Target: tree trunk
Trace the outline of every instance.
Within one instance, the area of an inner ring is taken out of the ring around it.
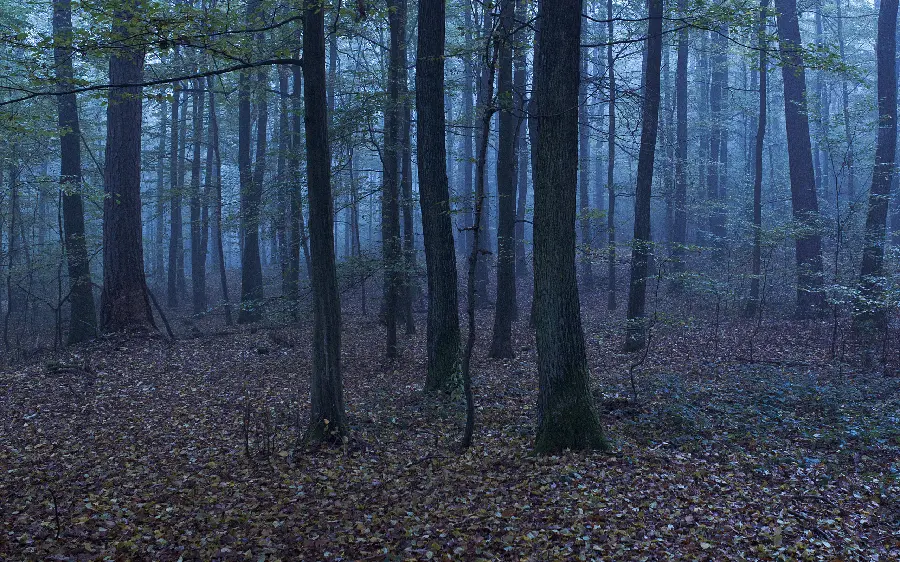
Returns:
[[[104,275],[101,302],[101,327],[106,332],[137,331],[155,331],[144,270],[140,189],[141,177],[141,144],[142,90],[140,86],[110,87],[107,111],[107,132],[104,177],[105,188],[103,234]],[[143,75],[144,53],[140,48],[123,44],[114,49],[109,62],[109,79],[112,84],[131,84],[141,82]],[[128,25],[139,9],[135,1],[130,0],[116,13],[112,31],[114,37],[128,36]]]
[[[401,162],[401,190],[403,230],[403,254],[404,258],[402,311],[407,336],[416,332],[413,314],[413,303],[416,292],[415,276],[417,268],[416,259],[414,222],[414,202],[412,192],[412,149],[411,145],[412,103],[408,85],[408,69],[407,30],[408,8],[407,0],[396,0],[401,28],[401,63],[399,81],[399,92],[402,102],[402,112],[399,135]],[[351,226],[357,222],[355,196],[351,204]],[[358,227],[356,232],[351,232],[353,245],[358,243]]]
[[[676,138],[675,169],[675,186],[673,215],[672,250],[674,288],[679,291],[682,286],[681,276],[684,271],[684,252],[687,241],[687,187],[688,141],[688,64],[689,48],[688,26],[678,30],[678,40],[676,70]],[[678,11],[684,16],[687,12],[687,0],[678,0]]]
[[[535,313],[539,379],[538,424],[535,448],[539,453],[551,453],[568,449],[593,449],[606,447],[605,439],[592,403],[580,311],[575,262],[575,229],[578,164],[578,104],[582,2],[578,0],[542,0],[539,5],[540,33],[535,61],[535,99],[538,118],[535,172]]]
[[[512,345],[511,328],[516,314],[515,252],[516,187],[516,130],[514,110],[513,71],[513,58],[514,0],[501,0],[500,13],[497,98],[500,112],[497,168],[498,218],[497,243],[497,292],[492,343],[489,356],[496,358],[510,358],[514,356]]]
[[[845,138],[847,147],[844,162],[847,172],[847,199],[849,204],[853,205],[856,199],[855,186],[854,138],[854,132],[851,126],[851,120],[849,102],[849,86],[846,78],[842,78],[841,82],[842,104]],[[843,19],[842,8],[843,0],[836,0],[836,15],[839,52],[842,63],[846,63],[845,46],[845,40],[843,30]]]
[[[418,14],[418,42],[416,66],[417,85],[416,92],[419,189],[425,250],[428,290],[427,346],[427,365],[426,390],[450,392],[460,387],[459,371],[460,335],[458,308],[456,259],[450,214],[449,191],[446,168],[444,93],[445,0],[420,0]]]
[[[764,140],[767,115],[767,88],[768,80],[767,63],[768,43],[766,33],[766,25],[769,0],[761,0],[757,33],[757,43],[759,55],[758,85],[759,89],[759,114],[755,144],[754,159],[753,218],[753,246],[752,253],[750,297],[747,309],[747,315],[753,317],[758,313],[760,305],[761,259],[762,194],[763,158]]]
[[[609,80],[608,139],[607,184],[608,197],[607,220],[608,249],[607,260],[608,265],[607,282],[607,308],[611,311],[617,308],[616,288],[616,241],[615,218],[616,203],[615,182],[616,109],[616,86],[614,64],[613,45],[615,41],[613,11],[613,0],[607,0],[607,33],[608,37],[607,54],[607,68]]]
[[[289,103],[289,87],[290,69],[286,66],[280,66],[278,70],[279,88],[278,150],[276,172],[277,197],[278,205],[275,217],[279,252],[278,259],[280,268],[283,296],[290,298],[291,285],[290,280],[290,267],[288,233],[287,228],[290,216],[289,195],[289,183],[287,177],[287,160],[291,147],[290,116]]]
[[[588,292],[592,292],[594,283],[591,259],[592,250],[589,189],[590,181],[590,126],[587,83],[582,81],[579,88],[579,202],[581,245],[581,264],[583,288]],[[584,47],[580,51],[581,76],[586,76],[588,72],[588,48]]]
[[[896,40],[898,5],[898,0],[881,0],[879,12],[876,48],[877,80],[878,129],[873,177],[868,202],[863,253],[860,278],[861,299],[862,303],[857,309],[855,320],[857,329],[869,329],[882,327],[886,316],[886,305],[883,301],[884,273],[884,252],[887,215],[890,197],[890,188],[894,174],[897,139],[897,103]]]
[[[463,248],[468,250],[473,242],[473,232],[468,228],[474,221],[473,183],[474,173],[474,107],[473,103],[474,93],[475,69],[471,54],[465,53],[463,61],[462,110],[462,153],[460,161],[460,175],[462,179],[462,198],[463,211],[460,215],[462,220],[460,226],[464,243]],[[474,40],[472,30],[474,26],[472,14],[474,2],[467,2],[463,9],[464,15],[464,34],[465,44],[471,46]],[[421,174],[419,184],[423,183]]]
[[[96,335],[97,321],[85,235],[84,213],[82,197],[81,144],[80,124],[75,93],[57,96],[58,122],[60,134],[60,185],[62,192],[62,210],[64,234],[64,248],[67,260],[70,288],[70,320],[68,343],[73,344],[88,340]],[[61,89],[71,88],[74,75],[73,65],[71,0],[54,0],[53,7],[54,57],[57,79]]]
[[[475,274],[476,278],[476,302],[479,307],[486,306],[490,303],[489,289],[490,273],[490,265],[488,257],[491,253],[490,230],[490,198],[485,191],[485,197],[481,200],[482,225],[477,234],[477,242],[479,250],[482,254],[482,259],[477,261]],[[489,67],[493,62],[481,57],[478,73],[478,82],[476,92],[476,113],[475,139],[476,151],[482,144],[482,130],[480,123],[485,112],[491,111],[492,100],[487,96],[488,88],[488,77],[494,74],[494,69]],[[489,44],[493,41],[492,34],[493,2],[482,3],[482,21],[481,32],[474,43],[480,46],[483,54],[490,53]],[[477,164],[475,182],[479,182]],[[473,222],[467,225],[471,228],[474,223],[474,214]],[[474,0],[473,5],[478,1]]]
[[[178,255],[183,254],[182,223],[182,183],[180,159],[180,130],[183,126],[180,121],[181,100],[182,96],[180,83],[175,82],[174,86],[171,115],[170,175],[171,180],[170,207],[170,230],[168,264],[167,293],[168,305],[173,308],[178,305],[180,283],[178,278],[179,272],[183,277],[183,269],[179,268]]]
[[[724,190],[724,163],[723,156],[727,150],[727,138],[725,132],[724,101],[727,94],[728,78],[728,24],[721,24],[713,37],[714,52],[710,59],[711,69],[711,82],[709,94],[710,114],[711,121],[709,140],[709,162],[707,170],[707,195],[710,207],[710,232],[713,244],[720,253],[724,248],[726,212],[723,194]]]
[[[201,161],[204,105],[204,93],[203,82],[200,78],[193,80],[193,121],[192,126],[193,148],[191,170],[191,188],[190,211],[192,300],[194,314],[200,314],[206,311],[207,306],[206,283],[206,235],[203,218],[203,207],[204,203],[201,191]]]
[[[662,40],[662,0],[650,0],[647,46],[647,60],[642,118],[641,140],[638,159],[634,216],[634,235],[632,244],[631,271],[625,345],[625,351],[637,351],[646,345],[646,321],[645,317],[646,285],[649,258],[652,252],[651,225],[651,196],[655,149],[658,129],[660,94],[660,79]]]
[[[818,206],[815,184],[808,116],[805,77],[796,0],[776,0],[778,31],[784,88],[784,99],[793,218],[796,224],[795,247],[797,274],[797,315],[804,317],[821,313],[823,304],[822,279],[823,268],[821,246],[821,237],[817,230]]]
[[[319,0],[305,0],[303,25],[304,97],[306,113],[305,123],[310,213],[310,248],[313,267],[311,273],[314,308],[313,353],[313,369],[311,385],[311,408],[309,426],[304,440],[313,443],[325,442],[341,443],[348,432],[343,396],[341,368],[341,315],[334,254],[333,205],[331,182],[331,160],[326,92],[324,11]]]
[[[164,247],[165,237],[165,169],[168,114],[166,101],[160,100],[160,132],[158,154],[157,185],[155,196],[156,202],[155,209],[154,258],[153,276],[155,285],[161,286],[166,275],[165,264],[165,251]]]
[[[387,85],[388,89],[384,118],[385,125],[384,144],[384,165],[382,199],[382,246],[385,271],[384,276],[384,317],[387,331],[386,346],[386,356],[394,359],[397,355],[397,326],[399,295],[401,287],[401,240],[399,208],[399,152],[398,148],[400,111],[399,86],[401,68],[405,63],[401,58],[401,45],[404,40],[403,27],[399,20],[398,0],[387,0],[390,32],[390,42]]]
[[[515,232],[515,273],[518,278],[525,278],[528,272],[526,256],[525,235],[525,222],[528,187],[528,150],[526,132],[526,106],[527,50],[526,33],[524,29],[520,29],[513,37],[514,68],[513,73],[513,92],[515,107],[514,111],[517,117],[516,128],[516,141],[515,150],[518,176],[516,183],[517,194]],[[524,22],[526,18],[526,0],[515,0],[515,18],[517,28],[520,22]]]

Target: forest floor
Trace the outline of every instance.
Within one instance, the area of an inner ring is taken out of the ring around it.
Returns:
[[[900,378],[831,362],[825,326],[810,330],[804,325],[774,322],[758,333],[739,323],[722,325],[718,338],[706,327],[674,323],[658,329],[645,363],[633,369],[639,399],[632,401],[628,367],[637,357],[620,353],[619,325],[597,312],[584,315],[594,394],[612,445],[612,452],[539,457],[531,454],[537,390],[534,340],[524,320],[515,326],[516,360],[487,360],[491,316],[487,310],[479,317],[480,335],[474,372],[478,422],[474,447],[462,453],[457,448],[464,417],[460,403],[424,396],[424,315],[417,313],[418,335],[402,338],[402,359],[391,364],[383,358],[383,331],[372,316],[344,313],[344,390],[353,437],[343,448],[295,452],[296,426],[308,410],[310,326],[249,329],[177,340],[105,340],[3,370],[0,379],[0,560],[675,560],[900,560]],[[91,372],[66,367],[89,360]]]

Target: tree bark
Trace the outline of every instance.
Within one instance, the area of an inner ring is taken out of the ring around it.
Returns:
[[[384,115],[385,121],[382,203],[382,246],[384,266],[384,317],[386,328],[386,356],[394,359],[397,355],[397,321],[399,314],[398,308],[401,285],[401,270],[403,266],[401,258],[401,240],[399,206],[399,126],[401,102],[399,97],[401,68],[406,64],[401,58],[401,45],[404,40],[403,26],[400,22],[398,0],[387,0],[390,41],[387,85],[388,89]]]
[[[648,261],[652,253],[651,224],[651,197],[655,150],[658,128],[660,96],[660,79],[662,40],[662,0],[650,0],[647,45],[647,63],[644,81],[645,85],[643,102],[641,139],[638,160],[634,214],[634,235],[632,245],[631,270],[625,344],[625,351],[637,351],[646,345],[646,323],[645,314],[646,292],[646,280],[648,272]]]
[[[540,33],[535,61],[535,107],[538,118],[535,170],[535,313],[539,379],[538,424],[535,448],[539,453],[551,453],[568,449],[594,449],[606,447],[605,439],[592,403],[580,311],[575,262],[575,229],[578,164],[578,105],[582,0],[542,0],[539,5]]]
[[[821,313],[824,302],[822,287],[823,267],[821,245],[821,236],[818,232],[818,203],[816,193],[808,115],[805,77],[796,0],[776,0],[775,5],[778,12],[777,22],[784,88],[785,123],[787,136],[793,218],[795,222],[795,248],[797,275],[797,315],[805,317]]]
[[[179,261],[178,256],[183,254],[182,193],[183,178],[181,174],[180,155],[180,136],[179,131],[183,127],[180,121],[181,100],[182,96],[180,83],[174,83],[171,115],[170,176],[171,180],[170,207],[170,229],[168,263],[167,292],[168,306],[173,308],[177,306],[179,301],[179,287],[181,283],[178,278],[179,274],[184,275],[183,269],[179,268]]]
[[[156,332],[150,305],[144,270],[140,189],[141,177],[141,144],[142,90],[141,86],[117,86],[110,89],[107,110],[107,132],[104,174],[105,186],[103,240],[104,273],[101,300],[101,328],[106,332]],[[126,84],[141,83],[143,76],[144,52],[139,48],[121,42],[110,56],[109,75],[111,84]],[[116,12],[112,30],[115,37],[127,36],[129,24],[139,11],[139,1],[129,0]]]
[[[884,252],[887,215],[890,197],[890,187],[893,179],[897,144],[897,86],[896,57],[898,0],[881,0],[880,4],[876,45],[878,125],[875,160],[864,233],[864,246],[860,277],[861,303],[857,308],[855,319],[856,327],[863,330],[882,327],[886,318],[886,306],[883,300],[884,284]]]
[[[678,40],[676,70],[676,138],[675,169],[675,186],[673,216],[672,251],[674,288],[679,291],[683,284],[680,278],[684,271],[684,252],[687,241],[687,187],[688,141],[688,77],[689,35],[688,26],[678,30]],[[687,0],[678,0],[678,11],[684,16],[687,12]]]
[[[204,203],[201,191],[201,165],[204,101],[204,85],[202,79],[194,79],[193,84],[193,113],[192,134],[193,146],[191,172],[190,215],[192,301],[194,314],[200,314],[206,311],[207,306],[206,283],[206,260],[207,254],[205,225],[203,219],[203,207]]]
[[[313,353],[313,369],[311,385],[311,408],[309,426],[304,440],[309,443],[329,442],[341,443],[348,432],[343,395],[341,365],[341,315],[335,263],[333,219],[334,212],[331,183],[331,161],[326,90],[324,10],[319,0],[304,0],[303,40],[305,123],[310,214],[310,246],[312,266],[311,276],[314,307]]]
[[[68,342],[72,344],[89,340],[96,335],[97,321],[85,235],[84,214],[82,197],[81,136],[76,94],[65,94],[57,97],[58,123],[60,134],[60,186],[62,193],[62,210],[64,234],[64,248],[67,260],[70,288],[70,318]],[[71,0],[54,0],[53,7],[54,57],[57,79],[61,89],[70,88],[74,78],[72,42],[72,23]]]
[[[579,215],[581,241],[581,254],[582,286],[588,292],[592,292],[594,283],[592,267],[592,250],[589,189],[590,181],[590,130],[587,83],[582,79],[579,90]],[[582,76],[586,76],[588,72],[588,47],[580,49],[581,71]]]
[[[512,345],[512,323],[516,315],[515,252],[516,188],[516,128],[514,111],[513,58],[514,0],[501,0],[498,52],[498,82],[497,96],[499,108],[499,136],[497,154],[498,229],[497,234],[497,294],[494,319],[493,334],[490,356],[496,358],[510,358],[514,356]]]
[[[607,55],[607,69],[609,78],[608,141],[607,182],[608,201],[607,220],[608,251],[607,256],[608,271],[607,276],[607,308],[611,311],[616,309],[617,305],[616,290],[616,240],[615,217],[616,204],[615,181],[616,110],[616,85],[613,49],[614,37],[613,0],[607,0],[607,32],[608,36]]]
[[[757,43],[759,55],[758,85],[759,91],[759,114],[755,144],[754,159],[753,216],[753,245],[751,263],[751,277],[750,296],[747,309],[747,315],[753,317],[758,313],[760,305],[761,263],[762,192],[763,160],[764,139],[767,119],[767,96],[768,76],[767,61],[768,43],[766,35],[766,27],[768,6],[769,0],[761,0],[758,19],[757,34]]]
[[[427,364],[426,390],[452,392],[460,387],[460,334],[458,308],[456,259],[450,214],[449,189],[446,173],[444,90],[445,0],[420,0],[418,15],[419,28],[416,67],[417,84],[416,93],[419,188],[428,287]]]

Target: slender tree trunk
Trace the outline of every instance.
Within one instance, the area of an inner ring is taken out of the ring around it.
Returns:
[[[322,442],[341,443],[348,432],[343,396],[341,366],[341,316],[334,251],[333,206],[331,183],[331,158],[329,140],[326,88],[324,11],[319,0],[304,0],[303,41],[305,122],[310,213],[310,248],[313,268],[311,273],[314,308],[313,354],[313,369],[311,385],[311,413],[305,441],[315,443]]]
[[[582,285],[585,291],[592,292],[594,283],[591,259],[592,250],[589,189],[590,181],[590,126],[587,82],[582,80],[579,90],[579,215],[581,242],[581,257]],[[581,76],[588,75],[588,48],[584,47],[580,51]]]
[[[397,328],[398,308],[401,285],[401,240],[399,208],[399,128],[400,112],[399,85],[401,68],[405,63],[401,58],[401,45],[404,40],[403,27],[400,22],[398,0],[387,0],[390,32],[390,42],[388,72],[388,92],[385,110],[384,163],[382,198],[382,245],[385,270],[384,279],[384,316],[387,333],[386,354],[388,358],[395,358],[397,354]]]
[[[84,214],[82,197],[81,144],[80,124],[75,93],[57,96],[58,122],[60,134],[60,186],[62,193],[62,210],[64,233],[64,248],[67,260],[70,288],[70,322],[68,342],[72,344],[88,340],[96,335],[97,321],[85,235]],[[53,7],[54,57],[57,79],[62,89],[71,88],[74,75],[73,65],[71,0],[54,0]]]
[[[218,118],[216,111],[216,98],[213,88],[214,84],[213,78],[209,77],[206,82],[209,89],[209,141],[212,152],[213,167],[212,176],[213,187],[215,194],[214,220],[215,228],[215,251],[226,324],[228,326],[232,325],[232,316],[227,278],[227,271],[224,252],[223,207],[221,172],[222,167],[219,140]]]
[[[501,0],[498,52],[498,77],[499,131],[497,168],[498,218],[497,243],[497,295],[494,319],[493,335],[490,356],[497,358],[510,358],[514,356],[512,345],[512,323],[516,315],[515,252],[516,184],[516,128],[514,111],[513,58],[514,0]]]
[[[608,268],[607,279],[607,308],[611,311],[617,308],[616,288],[616,240],[615,217],[616,204],[615,181],[616,110],[616,86],[613,47],[615,40],[613,14],[613,0],[607,0],[607,33],[608,37],[607,54],[607,69],[609,77],[608,142],[607,177],[608,204],[607,217],[608,250],[607,257]]]
[[[451,224],[446,161],[444,93],[445,0],[420,0],[418,14],[418,42],[416,66],[417,85],[416,90],[418,167],[420,205],[422,217],[428,287],[427,352],[427,375],[425,389],[431,391],[452,391],[459,388],[460,333],[458,311],[456,258]]]
[[[758,85],[759,91],[759,112],[754,155],[753,221],[753,245],[752,254],[750,296],[747,309],[747,314],[750,318],[756,315],[760,306],[761,264],[762,195],[763,154],[767,115],[768,61],[767,63],[768,43],[766,33],[767,12],[769,0],[761,0],[758,19],[757,36],[757,43],[759,55]]]
[[[527,276],[527,267],[525,237],[525,223],[528,187],[528,155],[526,119],[526,104],[527,52],[526,33],[524,29],[519,29],[513,37],[513,85],[514,109],[516,117],[516,135],[515,148],[517,171],[516,187],[517,191],[515,233],[515,273],[517,278],[523,278]],[[525,8],[527,0],[515,0],[515,19],[517,28],[526,18]]]
[[[672,249],[674,289],[680,290],[682,286],[680,277],[684,271],[684,252],[687,241],[687,178],[688,152],[688,80],[689,32],[687,26],[678,31],[678,40],[676,70],[676,142],[675,165],[675,187],[673,217]],[[678,0],[678,12],[684,16],[687,12],[687,0]]]
[[[785,122],[787,136],[793,218],[796,224],[795,244],[797,275],[797,315],[808,316],[821,313],[824,302],[822,287],[823,265],[822,261],[821,240],[817,224],[819,216],[814,174],[807,107],[806,85],[796,0],[776,0],[779,43],[782,61],[782,74],[784,86]]]
[[[278,67],[279,89],[278,150],[276,173],[277,199],[279,207],[276,211],[276,224],[279,254],[278,256],[282,283],[282,292],[284,296],[290,298],[291,285],[290,278],[291,271],[289,253],[288,232],[287,228],[290,218],[289,192],[290,186],[287,177],[287,160],[291,147],[290,116],[289,103],[289,87],[290,69],[285,66]]]
[[[416,293],[415,275],[417,270],[414,225],[414,203],[412,191],[412,150],[411,143],[412,101],[408,85],[408,68],[409,62],[407,46],[407,30],[408,8],[407,0],[397,0],[398,16],[402,30],[401,53],[400,58],[402,62],[399,79],[399,91],[402,102],[402,112],[399,135],[401,158],[401,188],[403,231],[403,251],[404,261],[402,311],[404,319],[406,334],[410,335],[416,332],[413,314],[413,303]],[[355,203],[351,203],[351,216],[355,211]],[[355,236],[358,243],[358,231],[350,236]],[[359,219],[351,217],[351,224]]]
[[[137,331],[155,331],[144,270],[140,189],[141,171],[141,144],[142,90],[140,86],[110,87],[107,111],[107,132],[104,177],[105,188],[103,234],[104,275],[101,302],[101,327],[106,332]],[[144,52],[138,47],[114,43],[109,65],[109,79],[112,84],[126,84],[141,83],[143,76]],[[116,12],[112,31],[114,37],[128,36],[128,25],[139,10],[137,0],[129,0]]]
[[[631,268],[625,347],[625,351],[635,351],[646,346],[646,321],[645,317],[646,285],[649,258],[652,252],[651,225],[651,193],[659,115],[663,0],[649,0],[649,16],[647,46],[647,60],[642,118],[641,142],[639,151],[634,212],[634,237],[632,245]]]
[[[182,186],[181,167],[179,163],[180,151],[180,136],[179,132],[182,127],[180,116],[182,93],[181,84],[176,82],[174,86],[171,115],[170,175],[171,180],[170,207],[170,229],[168,263],[167,292],[168,305],[173,308],[177,306],[179,301],[179,272],[183,273],[178,264],[178,256],[183,253],[182,198],[181,194]]]
[[[728,24],[721,24],[714,37],[714,54],[710,57],[711,71],[711,81],[709,97],[711,123],[709,141],[709,162],[707,170],[707,195],[710,206],[710,233],[713,239],[713,243],[719,252],[723,249],[725,235],[725,210],[723,173],[724,169],[723,155],[727,150],[724,116],[724,101],[727,94],[728,76]]]
[[[854,204],[856,199],[855,176],[854,132],[851,126],[851,119],[849,103],[849,86],[846,78],[842,78],[841,82],[842,104],[842,112],[844,125],[845,139],[847,147],[844,162],[847,172],[847,199],[850,205]],[[845,39],[843,29],[843,19],[842,8],[843,0],[836,0],[836,15],[839,52],[842,62],[846,63],[845,46]]]
[[[160,132],[158,154],[157,185],[155,196],[155,220],[156,218],[154,237],[154,266],[153,270],[154,284],[161,286],[166,275],[165,264],[165,251],[164,247],[165,237],[165,171],[168,112],[165,101],[160,101]]]
[[[855,320],[858,329],[869,329],[883,326],[886,315],[886,306],[883,301],[884,284],[884,251],[891,184],[895,173],[894,169],[897,144],[897,86],[896,57],[898,0],[880,0],[876,49],[877,79],[878,130],[873,178],[869,195],[864,244],[860,278],[861,300],[864,304],[860,305]]]
[[[605,439],[592,403],[580,311],[575,260],[575,240],[576,196],[578,173],[578,115],[579,71],[582,6],[581,0],[541,0],[539,5],[540,33],[535,61],[535,88],[536,110],[540,120],[538,128],[535,170],[535,315],[539,381],[538,424],[535,448],[539,453],[551,453],[568,449],[593,449],[606,447]]]
[[[201,191],[201,165],[204,101],[204,85],[202,79],[194,79],[193,84],[193,118],[192,129],[193,147],[191,171],[191,189],[190,212],[192,301],[194,314],[200,314],[206,311],[207,306],[206,283],[206,255],[204,223],[202,214],[204,204]]]
[[[463,59],[462,114],[462,156],[460,162],[460,174],[462,178],[462,199],[464,210],[461,214],[462,222],[460,226],[463,232],[464,249],[469,249],[474,240],[472,230],[468,228],[474,221],[473,183],[475,154],[474,149],[474,94],[475,68],[471,54],[465,54]],[[475,40],[471,31],[474,27],[472,13],[474,2],[468,2],[464,9],[464,32],[465,44],[471,46]],[[420,185],[423,178],[420,174]]]

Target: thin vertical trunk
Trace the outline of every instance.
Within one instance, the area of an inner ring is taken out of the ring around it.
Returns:
[[[615,182],[616,109],[616,86],[613,47],[615,40],[613,14],[613,0],[607,0],[607,34],[608,38],[607,53],[607,69],[609,78],[608,141],[607,170],[607,188],[608,196],[607,219],[608,250],[607,255],[608,270],[607,277],[607,307],[610,311],[615,310],[617,305],[616,290],[616,241],[615,218],[616,203]]]
[[[486,195],[481,202],[482,219],[483,223],[478,232],[477,239],[479,250],[483,255],[483,259],[478,260],[475,273],[476,279],[476,301],[479,306],[486,306],[489,302],[490,263],[487,258],[491,254],[490,231],[490,197]],[[476,123],[480,124],[485,113],[491,110],[491,105],[495,102],[487,96],[489,86],[487,82],[489,77],[494,75],[494,69],[489,67],[493,62],[482,57],[478,70],[478,81],[476,93]],[[483,3],[481,32],[477,39],[476,43],[483,47],[492,41],[493,0]],[[474,131],[476,148],[481,146],[483,132],[480,126],[476,126]],[[489,53],[490,49],[485,47],[482,53]],[[476,185],[479,180],[477,175],[478,171],[476,166]]]
[[[516,312],[515,256],[516,174],[516,128],[514,110],[513,59],[514,0],[500,0],[500,26],[498,32],[498,79],[497,96],[499,107],[499,136],[497,154],[497,197],[498,217],[497,242],[497,294],[490,356],[497,358],[513,358],[511,330]]]
[[[646,321],[645,317],[646,285],[649,258],[652,252],[651,227],[651,193],[659,115],[661,54],[662,48],[662,0],[649,0],[649,15],[644,98],[642,110],[642,127],[638,163],[634,212],[634,236],[632,246],[631,271],[625,346],[626,351],[634,351],[646,346]]]
[[[728,79],[728,24],[721,24],[714,37],[713,43],[715,50],[710,58],[711,72],[711,80],[709,94],[709,102],[711,122],[709,140],[709,161],[707,171],[707,196],[710,207],[710,232],[713,244],[720,250],[724,247],[725,221],[724,183],[723,179],[724,165],[723,157],[727,150],[724,113],[724,102]]]
[[[60,181],[64,235],[64,248],[67,258],[70,289],[70,321],[68,343],[80,343],[96,336],[97,322],[85,233],[82,187],[80,123],[75,93],[57,96],[58,122],[60,134]],[[55,0],[53,4],[54,60],[58,82],[62,89],[71,88],[74,75],[72,56],[72,25],[71,0]]]
[[[179,300],[179,283],[178,275],[184,271],[179,268],[178,256],[183,253],[182,226],[182,200],[181,191],[182,187],[180,173],[181,167],[179,163],[180,151],[180,136],[179,132],[183,127],[180,118],[182,91],[180,83],[175,82],[174,87],[171,114],[172,126],[171,130],[170,159],[170,229],[168,262],[167,295],[169,307],[177,307]]]
[[[209,89],[209,141],[214,161],[212,176],[213,187],[215,194],[214,222],[215,226],[215,251],[226,324],[228,326],[232,326],[232,316],[227,279],[227,272],[224,252],[223,210],[221,171],[222,164],[219,143],[218,117],[216,111],[216,98],[213,89],[213,78],[209,77],[206,82]]]
[[[203,207],[203,200],[201,190],[201,165],[204,101],[204,93],[203,82],[200,78],[193,80],[193,117],[192,130],[193,147],[191,171],[190,216],[192,300],[194,314],[199,314],[205,312],[207,307],[206,282],[206,253],[204,224],[202,215]]]
[[[403,0],[387,0],[390,32],[390,42],[387,86],[388,92],[384,115],[385,128],[384,141],[384,162],[382,198],[382,242],[384,266],[384,318],[387,332],[386,345],[386,356],[394,359],[397,355],[397,326],[399,295],[401,287],[401,240],[399,208],[399,152],[398,148],[400,111],[399,86],[401,67],[405,64],[401,57],[400,46],[404,39],[400,22],[397,3]]]
[[[161,285],[165,277],[165,251],[164,247],[165,237],[165,172],[167,129],[168,123],[168,109],[165,101],[160,101],[160,130],[158,154],[157,185],[155,196],[155,216],[154,247],[154,263],[153,274],[154,282],[157,286]]]
[[[849,102],[849,86],[845,77],[841,79],[842,109],[846,146],[846,153],[844,159],[844,165],[847,171],[847,185],[846,189],[848,202],[852,205],[856,200],[855,175],[854,132],[851,126],[851,120]],[[842,62],[846,63],[845,46],[845,39],[843,29],[843,19],[842,8],[843,0],[836,0],[836,15],[839,52]]]
[[[417,85],[416,90],[418,166],[420,204],[422,219],[428,287],[427,364],[426,390],[451,392],[460,387],[459,373],[460,335],[458,308],[456,259],[450,214],[449,191],[446,168],[444,93],[445,0],[420,0],[418,14],[418,42],[416,66]]]
[[[897,144],[897,104],[896,43],[898,0],[881,0],[879,12],[876,48],[877,80],[878,129],[873,177],[869,196],[860,279],[862,302],[855,320],[858,329],[882,327],[885,319],[887,306],[883,301],[884,284],[884,251],[891,182],[893,178]]]
[[[819,217],[813,165],[807,106],[805,75],[799,26],[799,16],[795,0],[776,0],[778,31],[784,88],[785,121],[790,175],[793,218],[796,224],[795,245],[797,276],[797,313],[801,316],[810,316],[821,312],[823,303],[822,280],[823,267],[820,235],[816,224]]]
[[[472,232],[468,227],[474,221],[474,207],[472,197],[473,190],[474,164],[474,107],[473,103],[474,93],[475,69],[471,54],[466,54],[463,61],[462,112],[462,153],[460,163],[460,174],[462,178],[462,199],[464,210],[461,214],[462,222],[460,226],[463,232],[464,248],[468,249],[473,242]],[[474,40],[472,35],[473,21],[472,15],[473,3],[469,2],[464,8],[465,45],[472,45]]]
[[[591,259],[592,250],[589,189],[590,175],[590,130],[587,83],[583,79],[579,87],[579,203],[581,246],[581,264],[583,288],[591,293],[594,284]],[[581,70],[582,78],[588,74],[588,48],[584,47],[580,50]]]
[[[401,166],[401,177],[400,181],[401,191],[403,231],[403,278],[402,315],[404,320],[406,333],[410,335],[416,332],[413,314],[413,302],[415,295],[414,275],[417,269],[415,245],[414,218],[414,204],[412,192],[412,149],[411,145],[412,103],[408,85],[408,67],[407,32],[408,4],[407,0],[397,0],[399,25],[401,28],[399,90],[402,106],[399,135]],[[351,205],[351,214],[355,211],[355,204]],[[355,219],[351,215],[351,224]]]
[[[279,253],[278,258],[280,269],[283,295],[289,298],[291,287],[290,281],[289,244],[287,238],[287,226],[290,214],[287,173],[287,157],[291,149],[290,118],[288,105],[289,97],[289,86],[290,68],[281,65],[278,69],[279,88],[278,148],[276,171],[276,178],[278,209],[276,209],[276,227]]]
[[[674,282],[674,287],[679,290],[682,285],[679,277],[684,271],[684,251],[687,240],[687,187],[688,143],[688,62],[689,32],[687,26],[678,31],[678,40],[676,70],[676,142],[675,167],[675,186],[673,216],[672,251]],[[687,0],[678,0],[678,12],[683,15],[687,13]]]
[[[104,177],[105,188],[103,232],[103,255],[104,261],[103,288],[101,299],[101,327],[106,332],[137,331],[155,331],[144,270],[140,189],[141,179],[141,146],[142,90],[140,86],[110,87],[107,109],[107,132]],[[112,84],[139,84],[143,77],[144,53],[140,48],[122,44],[114,44],[109,64],[109,79]],[[116,12],[112,30],[114,37],[128,36],[127,26],[139,11],[136,0],[129,0]]]
[[[305,122],[310,213],[310,246],[313,269],[311,273],[314,308],[313,367],[311,386],[311,409],[308,429],[304,440],[313,443],[324,442],[341,443],[348,432],[343,396],[340,358],[341,340],[340,326],[341,316],[334,251],[333,206],[331,183],[331,161],[326,91],[324,11],[319,0],[304,0],[303,39]]]
[[[539,5],[540,33],[535,60],[535,107],[540,123],[537,128],[534,195],[535,199],[535,313],[539,379],[538,422],[535,449],[541,453],[552,453],[569,449],[603,449],[606,444],[592,401],[580,311],[575,260],[575,242],[576,196],[578,176],[578,105],[582,0],[541,0]]]
[[[517,191],[515,233],[515,273],[518,278],[527,277],[527,266],[525,240],[525,220],[527,203],[528,183],[528,152],[526,132],[526,110],[527,48],[525,29],[519,29],[513,37],[513,84],[514,108],[516,119],[516,135],[515,148],[517,171],[516,187]],[[525,20],[526,16],[525,12],[526,0],[515,0],[515,12],[516,28]]]
[[[761,277],[761,238],[762,216],[762,188],[764,140],[767,118],[767,88],[768,80],[767,63],[768,44],[766,36],[766,25],[769,0],[761,0],[758,19],[757,36],[757,43],[759,55],[758,85],[759,89],[759,112],[754,155],[753,221],[753,240],[750,297],[747,309],[747,315],[752,317],[756,315],[759,309],[761,297],[760,293]]]

